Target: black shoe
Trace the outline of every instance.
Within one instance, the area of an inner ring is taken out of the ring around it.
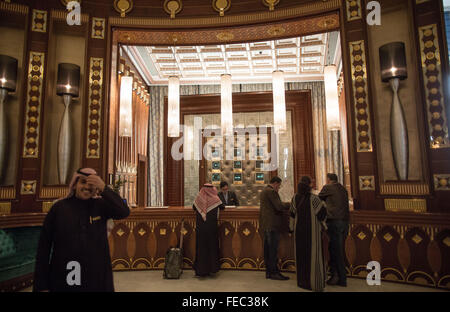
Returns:
[[[336,276],[331,277],[327,282],[327,285],[329,285],[333,286],[338,284],[339,282],[339,278]]]
[[[338,286],[347,287],[347,282],[340,282],[340,280],[337,284]]]
[[[289,280],[289,277],[285,276],[280,273],[273,273],[275,274],[270,274],[269,278],[275,280]]]
[[[267,273],[266,271],[266,279],[270,279],[270,273]]]

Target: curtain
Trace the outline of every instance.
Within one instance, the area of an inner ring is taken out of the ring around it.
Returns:
[[[311,94],[313,121],[314,151],[316,187],[320,190],[326,182],[326,172],[335,172],[341,181],[343,176],[342,172],[342,160],[339,135],[336,137],[328,133],[326,123],[325,97],[324,84],[321,80],[317,82],[298,82],[286,83],[286,90],[311,90]],[[164,135],[163,131],[164,119],[164,96],[167,96],[168,86],[153,86],[150,89],[150,106],[149,129],[149,163],[148,176],[149,182],[148,203],[152,206],[162,206],[164,193],[163,184],[164,177],[163,166],[164,153],[163,148],[163,141]],[[180,87],[180,95],[213,94],[220,94],[220,85],[186,85]],[[272,91],[272,83],[267,84],[237,84],[233,85],[233,93],[243,92]]]

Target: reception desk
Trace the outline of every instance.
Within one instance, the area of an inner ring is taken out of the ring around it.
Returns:
[[[380,262],[382,269],[381,278],[385,280],[450,289],[450,216],[443,214],[421,214],[368,211],[352,211],[351,215],[349,235],[346,240],[346,251],[348,276],[364,278],[367,274],[366,265],[373,260]],[[113,270],[131,270],[162,269],[164,265],[164,256],[169,247],[178,245],[180,233],[180,220],[184,218],[184,238],[183,243],[185,268],[191,268],[195,255],[195,213],[191,207],[170,207],[166,208],[135,208],[127,219],[117,221],[109,237]],[[263,248],[262,237],[259,231],[259,207],[239,207],[222,210],[219,217],[220,260],[222,269],[255,270],[264,270]],[[286,232],[281,235],[279,251],[280,266],[282,271],[295,271],[293,236]],[[325,234],[323,238],[325,256],[328,260],[328,239]]]
[[[446,214],[408,213],[373,211],[352,211],[351,215],[349,235],[346,240],[346,251],[348,276],[364,278],[367,274],[366,266],[368,262],[375,260],[380,262],[382,270],[381,277],[385,280],[450,289],[450,216]],[[169,207],[165,208],[134,208],[127,219],[115,221],[115,225],[109,237],[111,256],[114,270],[139,270],[160,269],[164,268],[164,257],[168,247],[178,245],[181,218],[185,219],[183,244],[185,269],[191,268],[195,255],[195,213],[191,207]],[[222,269],[247,270],[264,270],[263,252],[261,234],[259,230],[259,207],[239,207],[222,210],[219,217],[220,259]],[[45,216],[44,212],[34,214],[16,214],[0,216],[0,228],[30,228],[41,225]],[[293,237],[287,233],[282,233],[279,250],[280,266],[282,271],[295,271]],[[26,282],[19,278],[20,285],[28,285],[32,278],[30,274]],[[324,234],[325,258],[328,254],[326,246],[328,239]],[[12,289],[13,284],[9,283],[8,289]]]

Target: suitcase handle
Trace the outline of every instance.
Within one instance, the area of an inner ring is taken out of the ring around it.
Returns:
[[[180,241],[179,248],[182,249],[183,243],[183,238],[184,222],[184,218],[181,219],[180,235]]]

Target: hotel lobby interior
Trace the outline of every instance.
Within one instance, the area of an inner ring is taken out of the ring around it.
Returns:
[[[311,176],[315,194],[326,184],[327,173],[334,172],[349,194],[350,224],[345,249],[348,288],[326,287],[325,291],[437,292],[450,290],[450,141],[448,123],[450,116],[450,0],[103,0],[0,1],[0,232],[0,292],[32,291],[37,248],[44,219],[56,200],[66,196],[72,174],[79,168],[93,168],[111,189],[124,198],[131,211],[127,218],[113,221],[108,240],[116,291],[182,292],[191,290],[222,292],[297,292],[294,238],[288,230],[282,231],[278,254],[280,271],[291,278],[286,282],[265,280],[263,237],[259,227],[260,194],[273,176],[281,177],[280,199],[290,203],[302,176]],[[219,215],[220,272],[212,280],[194,278],[196,214],[191,205],[205,182],[218,186],[224,180],[239,197],[240,206],[227,206]],[[163,280],[166,251],[179,245],[182,236],[184,274],[180,280]],[[369,286],[366,281],[371,261],[380,263],[381,286]],[[330,238],[324,233],[322,243],[327,246]],[[324,258],[329,259],[328,249],[324,247]]]

